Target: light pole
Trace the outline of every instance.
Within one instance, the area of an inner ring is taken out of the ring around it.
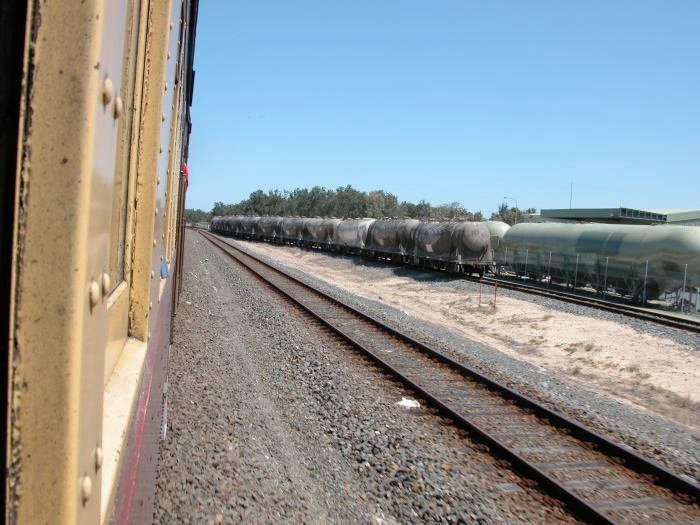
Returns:
[[[516,210],[514,223],[517,224],[517,218],[518,218],[517,214],[519,211],[519,209],[517,201],[515,198],[509,197],[504,196],[503,198],[509,200],[513,200],[515,203],[515,208]]]

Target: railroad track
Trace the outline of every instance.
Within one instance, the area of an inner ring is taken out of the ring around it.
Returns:
[[[493,380],[362,312],[302,282],[231,244],[200,230],[200,234],[229,256],[304,310],[402,382],[408,385],[477,440],[487,445],[492,452],[508,461],[521,474],[536,481],[544,492],[562,501],[577,516],[595,523],[700,523],[700,485],[694,481],[675,474],[657,463],[641,456],[628,447],[613,442],[576,422]]]
[[[591,296],[577,294],[560,290],[545,289],[540,286],[516,282],[509,279],[485,277],[481,281],[486,284],[560,300],[571,303],[600,309],[680,329],[700,333],[700,321],[681,318],[665,312],[651,310],[611,301]],[[467,277],[468,280],[479,282],[479,278]]]
[[[574,293],[558,289],[544,288],[538,285],[524,283],[500,277],[488,277],[482,277],[481,282],[484,284],[541,296],[580,305],[603,310],[643,320],[700,334],[700,320],[688,319],[666,312],[644,308],[587,295]],[[462,275],[464,279],[474,282],[481,281],[478,277]],[[192,227],[201,231],[207,231],[202,228]],[[442,274],[442,270],[433,270]]]

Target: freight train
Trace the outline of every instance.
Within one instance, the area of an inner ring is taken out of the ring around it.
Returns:
[[[483,275],[484,271],[494,263],[494,255],[491,246],[489,229],[482,223],[462,221],[458,222],[423,222],[415,220],[335,219],[288,217],[263,217],[230,216],[213,218],[210,224],[211,232],[242,238],[284,243],[363,255],[459,273],[475,273]]]
[[[210,231],[240,238],[261,240],[358,254],[460,273],[477,273],[481,275],[486,271],[550,284],[555,283],[576,289],[589,288],[601,294],[614,294],[630,298],[633,302],[642,303],[673,292],[679,304],[692,302],[697,311],[700,282],[700,227],[557,223],[526,223],[511,227],[501,221],[469,222],[424,222],[413,219],[338,219],[229,216],[212,218]]]
[[[156,468],[162,432],[171,326],[178,296],[182,254],[184,197],[187,183],[183,171],[188,155],[194,75],[193,60],[198,0],[95,0],[42,2],[20,0],[3,3],[0,12],[0,54],[4,68],[0,80],[0,227],[0,343],[2,350],[4,442],[3,522],[25,524],[152,523]]]

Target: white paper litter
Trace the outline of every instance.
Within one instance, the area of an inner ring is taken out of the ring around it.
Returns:
[[[403,407],[408,408],[419,408],[421,404],[417,401],[409,398],[402,397],[402,398],[397,404]]]

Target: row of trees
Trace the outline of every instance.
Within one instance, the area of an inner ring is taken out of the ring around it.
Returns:
[[[235,204],[225,204],[220,201],[215,203],[210,213],[195,209],[185,209],[185,221],[190,222],[207,222],[212,216],[231,215],[259,215],[320,217],[369,217],[373,218],[392,217],[408,217],[426,220],[431,219],[481,221],[485,218],[481,211],[470,212],[458,202],[434,206],[424,200],[416,204],[405,201],[399,202],[396,195],[381,190],[362,192],[349,185],[335,190],[317,186],[310,189],[300,188],[289,191],[270,190],[266,193],[260,190],[251,193],[249,197]],[[503,202],[490,217],[491,220],[500,220],[511,224],[522,221],[522,212],[516,208],[510,208]],[[530,208],[524,213],[534,213],[535,209]]]

